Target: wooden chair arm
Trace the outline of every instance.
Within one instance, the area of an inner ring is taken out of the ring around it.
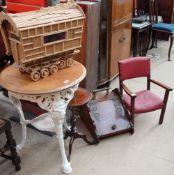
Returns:
[[[127,93],[130,97],[131,101],[130,112],[130,119],[132,124],[134,125],[134,116],[135,102],[136,94],[131,91],[125,84],[122,84],[122,87],[126,94]]]
[[[124,90],[131,98],[135,98],[136,96],[136,94],[131,91],[125,84],[122,84],[122,86]]]
[[[173,89],[167,86],[162,83],[152,79],[150,79],[150,83],[151,82],[169,91],[172,91]]]

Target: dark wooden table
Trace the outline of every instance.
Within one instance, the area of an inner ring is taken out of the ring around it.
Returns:
[[[147,53],[148,48],[146,47],[148,47],[148,43],[150,38],[150,28],[151,24],[148,22],[144,22],[140,24],[134,23],[132,23],[132,38],[133,44],[132,42],[133,46],[133,57],[138,56],[145,56]]]

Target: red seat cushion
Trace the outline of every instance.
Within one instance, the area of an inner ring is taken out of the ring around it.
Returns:
[[[142,90],[144,91],[140,91],[136,93],[137,97],[135,99],[135,108],[134,112],[137,113],[143,113],[152,111],[157,110],[162,108],[164,104],[162,99],[160,98],[156,95],[155,94],[148,90]],[[127,107],[129,108],[127,109],[131,109],[131,100],[129,95],[125,94],[124,94],[123,98]]]

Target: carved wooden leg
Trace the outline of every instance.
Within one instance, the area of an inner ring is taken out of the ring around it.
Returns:
[[[20,117],[20,121],[22,128],[22,135],[20,143],[16,146],[16,149],[20,150],[21,149],[24,147],[26,140],[27,135],[26,126],[26,122],[23,111],[22,110],[22,106],[20,100],[14,97],[9,94],[9,97],[11,101],[14,105],[18,112]]]
[[[21,168],[20,164],[21,160],[20,162],[20,158],[17,154],[16,149],[16,144],[15,140],[14,140],[11,132],[11,128],[7,128],[9,129],[6,129],[5,133],[7,138],[7,143],[9,147],[11,153],[12,159],[13,164],[15,165],[15,168],[18,172]]]
[[[138,45],[139,43],[139,33],[140,32],[136,31],[134,41],[133,48],[134,46],[133,51],[133,57],[138,56],[136,55],[140,53],[137,53],[139,49]]]
[[[71,108],[70,108],[72,112],[70,123],[71,123],[71,127],[70,130],[68,130],[66,131],[64,139],[68,138],[69,137],[70,137],[69,146],[69,151],[68,158],[69,162],[70,160],[72,149],[73,144],[74,140],[79,138],[84,140],[87,144],[92,145],[97,144],[97,142],[95,141],[89,141],[86,136],[86,135],[79,133],[78,132],[76,126],[77,115],[78,116],[79,116],[80,108],[78,107],[73,107]]]
[[[149,40],[149,32],[150,34],[149,27],[145,32],[144,41],[143,54],[143,56],[146,56],[148,50]]]
[[[170,57],[171,49],[173,44],[173,40],[174,36],[172,35],[170,35],[170,44],[168,54],[168,61],[171,61]]]
[[[157,48],[157,32],[153,31],[152,32],[152,43],[150,48],[152,49],[153,48]]]

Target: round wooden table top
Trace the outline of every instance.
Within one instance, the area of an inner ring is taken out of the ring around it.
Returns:
[[[56,74],[48,76],[48,77],[41,79],[36,82],[32,81],[30,77],[30,74],[25,73],[25,74],[20,73],[17,67],[11,66],[8,67],[1,72],[0,77],[1,85],[8,90],[13,92],[27,94],[42,94],[60,91],[68,88],[72,86],[77,84],[85,78],[86,74],[86,70],[84,66],[80,63],[76,61],[74,61],[73,65],[70,67],[59,70]]]

